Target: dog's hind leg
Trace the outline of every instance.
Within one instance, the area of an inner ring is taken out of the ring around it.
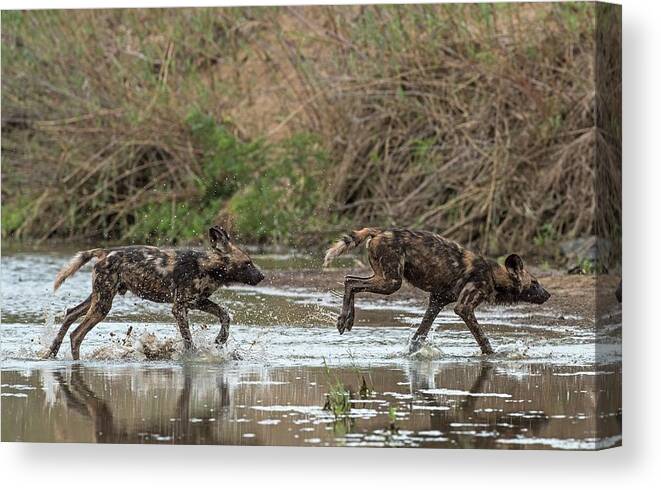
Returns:
[[[226,309],[206,298],[196,301],[194,308],[215,316],[221,321],[221,328],[214,342],[219,345],[225,344],[229,336],[230,316]]]
[[[96,264],[93,270],[92,277],[92,292],[89,307],[82,322],[77,327],[70,335],[72,356],[74,360],[79,360],[80,351],[80,347],[84,338],[90,330],[106,317],[112,306],[113,299],[118,290],[121,285],[117,273],[112,270],[104,260]]]
[[[370,278],[374,276],[371,276],[367,278],[361,276],[348,274],[346,275],[345,276],[345,280],[348,279],[360,279],[365,280]]]
[[[111,309],[114,296],[117,292],[120,285],[118,276],[111,271],[99,267],[100,263],[96,264],[92,281],[93,285],[90,306],[84,318],[77,328],[70,335],[72,356],[74,360],[79,360],[79,355],[80,347],[84,338],[90,330],[105,318]]]
[[[369,256],[369,261],[373,271],[373,276],[368,278],[361,278],[354,276],[348,276],[345,281],[345,291],[343,301],[343,307],[337,321],[337,328],[340,334],[351,330],[354,322],[354,297],[356,293],[365,292],[387,295],[394,293],[402,286],[402,268],[403,264],[401,252],[392,246],[377,239],[373,239],[370,243],[368,250]]]
[[[87,313],[92,299],[92,294],[88,298],[73,308],[67,310],[61,327],[58,333],[52,342],[50,347],[46,354],[43,357],[43,359],[56,357],[62,342],[70,326],[79,318]]]
[[[379,294],[388,295],[394,293],[401,287],[402,281],[401,277],[385,277],[376,275],[367,279],[347,279],[345,282],[345,292],[342,312],[338,318],[337,323],[337,327],[340,334],[351,330],[354,322],[354,294],[361,292],[369,292]]]
[[[429,331],[440,310],[450,302],[435,293],[431,293],[429,299],[429,304],[419,327],[413,336],[409,348],[410,353],[418,350],[426,338]]]
[[[353,325],[353,321],[355,314],[354,302],[355,300],[355,294],[354,287],[358,284],[363,284],[372,279],[375,275],[368,277],[363,277],[347,275],[345,278],[344,285],[345,289],[343,297],[343,304],[340,319],[343,314],[346,318],[343,320],[343,324],[347,324],[346,328],[349,332]],[[337,329],[340,330],[340,320],[338,317]],[[344,331],[343,329],[340,331],[341,335]]]
[[[93,292],[90,306],[83,320],[77,328],[70,334],[72,358],[75,360],[79,360],[80,347],[85,336],[100,322],[106,317],[112,306],[112,301],[114,297],[114,290],[110,294],[106,293],[102,295],[96,292]]]

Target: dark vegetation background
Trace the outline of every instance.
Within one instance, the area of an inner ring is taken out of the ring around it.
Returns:
[[[621,210],[619,47],[608,41],[619,35],[620,9],[601,10],[594,3],[498,4],[2,12],[2,238],[32,242],[55,240],[179,243],[199,239],[212,221],[226,224],[241,242],[320,248],[341,231],[362,226],[401,226],[434,230],[493,256],[516,250],[548,261],[558,257],[559,242],[598,234],[611,242],[609,261],[619,261]]]

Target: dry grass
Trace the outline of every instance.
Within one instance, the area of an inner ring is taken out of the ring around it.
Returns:
[[[620,173],[618,82],[608,83],[619,70],[619,57],[612,55],[618,19],[596,32],[595,4],[471,4],[445,5],[87,11],[75,12],[33,12],[3,19],[3,203],[20,203],[21,196],[29,196],[30,210],[19,217],[11,236],[27,238],[121,238],[133,227],[146,203],[173,203],[200,198],[194,178],[203,174],[204,150],[186,122],[191,110],[200,110],[226,125],[238,139],[281,140],[302,131],[320,136],[336,168],[323,179],[315,223],[328,222],[328,226],[300,230],[324,243],[341,227],[369,225],[408,226],[436,230],[490,254],[549,251],[558,240],[598,233],[613,239],[618,260]],[[595,65],[596,38],[607,49]]]
[[[598,212],[595,188],[595,164],[597,145],[602,136],[595,126],[595,15],[591,5],[496,5],[363,7],[352,18],[334,9],[325,9],[312,30],[329,45],[341,44],[333,54],[334,63],[308,63],[302,55],[298,68],[309,75],[310,90],[319,94],[327,124],[324,128],[339,166],[333,183],[334,197],[333,209],[355,223],[409,226],[434,229],[489,253],[538,248],[562,238],[594,234]],[[615,192],[614,183],[619,181],[619,159],[604,158],[604,172],[614,181],[604,185]],[[613,145],[605,144],[600,157],[607,156]],[[311,15],[300,22],[313,25]],[[609,97],[615,86],[603,95]]]

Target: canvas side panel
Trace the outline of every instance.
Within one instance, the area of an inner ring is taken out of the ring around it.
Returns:
[[[622,325],[621,281],[622,261],[622,106],[621,5],[597,3],[595,7],[595,34],[596,38],[595,67],[595,199],[595,233],[597,237],[596,302],[596,370],[613,374],[598,377],[600,381],[595,387],[596,431],[601,439],[596,448],[610,447],[621,444],[622,418],[621,408],[622,404],[621,381],[622,366],[621,359]]]

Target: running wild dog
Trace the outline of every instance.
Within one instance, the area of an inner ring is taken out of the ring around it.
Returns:
[[[230,242],[230,237],[221,227],[213,226],[208,232],[211,251],[201,251],[186,249],[162,249],[150,246],[130,246],[104,249],[100,248],[78,252],[70,262],[55,277],[54,290],[94,257],[98,260],[92,271],[92,292],[86,300],[66,312],[63,324],[45,357],[56,356],[67,330],[76,320],[84,315],[82,322],[70,335],[73,360],[79,359],[80,346],[86,334],[107,315],[111,308],[113,299],[116,294],[124,295],[128,290],[141,298],[160,303],[172,303],[172,312],[183,339],[185,348],[190,349],[194,348],[188,322],[187,313],[189,309],[196,309],[216,316],[221,324],[221,329],[215,340],[216,344],[225,344],[229,335],[230,316],[225,309],[208,299],[220,286],[235,282],[256,285],[265,278],[246,253]]]
[[[367,292],[388,295],[398,291],[404,278],[414,286],[430,293],[428,307],[420,325],[412,339],[410,350],[416,351],[423,342],[440,310],[448,304],[455,302],[454,312],[464,321],[479,345],[483,354],[490,354],[494,351],[477,321],[473,311],[483,302],[506,304],[521,302],[542,304],[551,296],[525,268],[521,258],[514,254],[507,256],[504,266],[471,252],[454,242],[430,232],[401,229],[387,229],[365,228],[346,235],[328,250],[325,257],[324,266],[328,266],[333,259],[367,241],[368,258],[374,274],[370,277],[346,276],[342,310],[336,323],[340,334],[351,330],[354,322],[354,297],[356,293]]]

